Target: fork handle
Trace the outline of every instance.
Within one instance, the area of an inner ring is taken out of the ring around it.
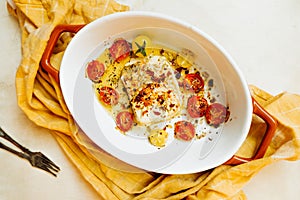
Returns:
[[[21,158],[24,158],[28,160],[29,158],[30,157],[26,154],[21,152],[19,152],[7,146],[1,142],[0,143],[0,149],[3,149],[16,155]]]
[[[26,153],[29,153],[30,152],[29,149],[28,149],[20,144],[11,137],[0,127],[0,137],[4,138],[5,139],[17,147],[22,151]],[[6,147],[10,149],[12,148],[10,148],[6,146]],[[2,144],[3,145],[5,146],[6,145]],[[13,148],[12,150],[14,151]]]

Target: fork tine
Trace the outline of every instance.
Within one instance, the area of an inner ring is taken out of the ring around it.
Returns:
[[[42,166],[36,166],[36,167],[41,169],[51,174],[56,177],[57,177],[57,174],[50,170],[48,166],[44,165],[40,165]]]
[[[56,164],[43,154],[41,154],[42,156],[42,162],[50,166],[52,166],[50,167],[54,169],[52,170],[59,171],[60,170],[59,166],[56,165]]]
[[[49,165],[48,168],[56,172],[59,172],[61,170],[59,169],[58,169],[54,166],[53,165]]]

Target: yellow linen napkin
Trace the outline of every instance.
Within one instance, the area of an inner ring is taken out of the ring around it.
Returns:
[[[126,11],[130,8],[111,0],[28,0],[14,0],[16,11],[8,6],[8,10],[18,19],[22,33],[22,60],[16,75],[16,85],[18,104],[31,121],[40,126],[50,129],[58,142],[66,154],[78,169],[82,176],[98,193],[101,198],[106,199],[218,199],[247,199],[241,188],[261,169],[265,166],[280,160],[298,160],[300,155],[299,139],[300,133],[300,95],[285,93],[280,94],[275,97],[254,86],[250,86],[253,97],[270,113],[279,121],[278,128],[264,158],[236,166],[222,165],[214,169],[194,174],[176,175],[167,175],[143,172],[126,172],[130,166],[124,165],[100,150],[79,130],[66,106],[59,86],[50,75],[39,68],[40,60],[50,35],[55,26],[59,24],[79,24],[88,23],[104,15],[115,12]],[[251,156],[260,140],[263,123],[254,115],[250,132],[246,140],[238,152],[238,155]],[[71,38],[66,33],[58,42],[51,59],[52,63],[58,70],[64,50]]]

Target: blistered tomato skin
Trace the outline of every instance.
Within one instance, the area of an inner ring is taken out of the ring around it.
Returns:
[[[191,141],[195,136],[195,129],[192,123],[191,123],[187,121],[179,121],[175,123],[174,136],[176,138],[185,141]]]
[[[105,103],[107,105],[116,105],[118,103],[119,95],[117,91],[110,87],[109,87],[103,86],[105,87],[98,88],[99,97],[101,102]]]
[[[117,38],[109,49],[110,54],[114,61],[119,62],[123,60],[130,55],[131,47],[130,43],[125,40],[126,39],[119,38],[118,40]]]
[[[214,103],[208,106],[208,107],[205,115],[207,123],[210,125],[217,127],[221,124],[225,122],[228,118],[229,116],[229,112],[225,106],[219,103]]]
[[[208,103],[206,99],[202,97],[195,95],[193,96],[192,96],[188,99],[187,108],[188,114],[193,118],[199,118],[204,116],[206,112],[208,105]]]
[[[91,60],[93,61],[89,62],[86,68],[86,74],[89,79],[94,82],[99,82],[100,79],[103,74],[104,74],[105,68],[104,64],[99,62],[98,60]]]
[[[116,124],[120,131],[125,132],[129,131],[132,128],[133,124],[133,114],[127,111],[123,111],[119,113],[118,114],[116,118]]]
[[[202,89],[203,91],[204,85],[204,81],[200,75],[199,73],[195,73],[191,74],[187,74],[185,78],[185,88],[190,91],[193,91],[195,93],[199,93]]]

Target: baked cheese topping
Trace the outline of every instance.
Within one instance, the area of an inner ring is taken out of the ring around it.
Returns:
[[[131,60],[123,70],[121,78],[129,97],[133,112],[138,123],[144,125],[149,125],[170,119],[177,115],[181,109],[180,94],[180,90],[171,65],[167,59],[163,56],[150,56],[143,59],[137,59]]]
[[[178,113],[180,109],[180,104],[179,100],[176,95],[172,90],[167,88],[161,84],[157,83],[151,83],[144,85],[132,99],[131,102],[132,108],[134,112],[136,118],[140,124],[148,125],[160,122],[166,120],[170,119]]]

